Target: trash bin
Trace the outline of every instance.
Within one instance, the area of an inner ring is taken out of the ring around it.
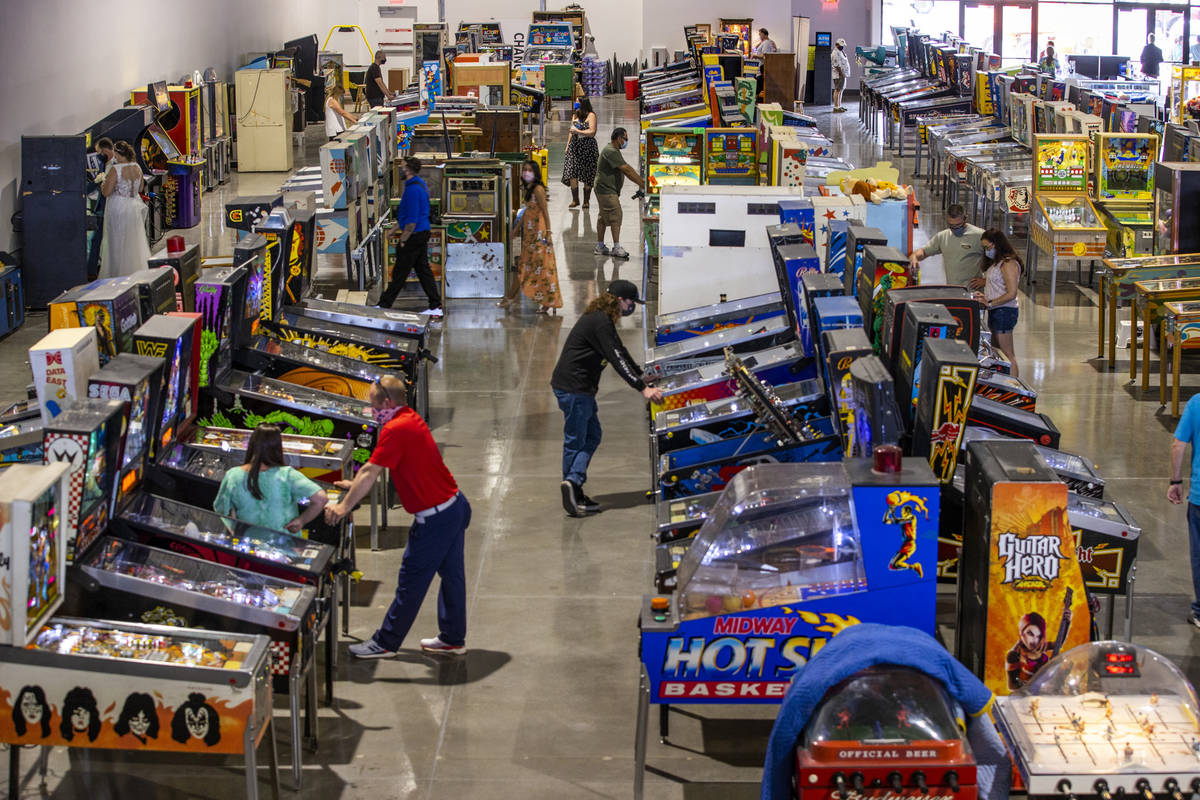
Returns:
[[[639,96],[639,80],[637,76],[630,76],[625,78],[625,96],[627,100],[637,100]]]

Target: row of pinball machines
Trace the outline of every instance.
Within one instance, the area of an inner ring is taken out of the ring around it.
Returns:
[[[272,693],[285,697],[290,710],[292,784],[300,789],[303,745],[317,746],[318,652],[323,649],[326,702],[331,702],[339,601],[345,606],[354,557],[351,525],[329,526],[319,519],[295,536],[215,514],[210,508],[223,473],[244,461],[249,431],[197,426],[204,331],[201,312],[171,312],[150,317],[132,332],[132,349],[110,357],[102,367],[96,326],[54,329],[29,351],[38,402],[8,412],[5,422],[37,422],[41,430],[41,457],[9,465],[0,477],[5,585],[15,599],[4,619],[0,694],[11,709],[0,722],[0,739],[10,746],[10,786],[15,792],[22,746],[63,746],[151,752],[242,754],[246,761],[246,797],[257,797],[256,750],[265,740],[277,794]],[[334,499],[340,492],[330,481],[351,477],[353,444],[345,439],[286,435],[284,449],[287,462],[325,480],[321,487]]]
[[[779,703],[796,673],[836,634],[860,622],[904,625],[936,633],[935,597],[939,581],[956,584],[955,655],[1000,695],[1021,688],[1030,676],[1011,670],[1009,654],[1031,613],[1044,621],[1041,640],[1026,642],[1034,659],[1089,641],[1096,598],[1109,596],[1108,631],[1116,633],[1116,596],[1124,596],[1124,638],[1131,636],[1133,570],[1140,530],[1125,508],[1104,495],[1104,479],[1088,459],[1062,450],[1054,422],[1036,410],[1037,393],[1009,373],[1009,364],[991,347],[978,302],[963,287],[921,285],[906,256],[881,231],[852,223],[839,226],[823,244],[827,258],[818,259],[812,229],[789,221],[767,229],[776,290],[661,314],[650,328],[645,374],[665,395],[650,407],[651,496],[658,506],[654,536],[656,593],[645,598],[640,618],[642,675],[636,749],[635,796],[640,796],[650,704],[660,705],[660,734],[666,738],[671,704]],[[910,770],[893,792],[958,793],[956,787],[920,783]],[[1021,556],[1051,555],[1052,574]],[[1020,587],[1002,579],[1016,559]]]

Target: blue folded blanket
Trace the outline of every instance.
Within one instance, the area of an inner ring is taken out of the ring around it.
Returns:
[[[796,675],[783,701],[769,740],[760,797],[764,800],[788,800],[793,797],[794,752],[797,741],[814,709],[830,689],[860,671],[876,665],[890,664],[918,670],[940,681],[970,716],[967,723],[967,737],[977,761],[977,786],[981,800],[1000,800],[1007,797],[1011,773],[1011,763],[987,712],[993,700],[993,693],[930,635],[913,628],[875,624],[861,624],[850,627],[835,637]]]

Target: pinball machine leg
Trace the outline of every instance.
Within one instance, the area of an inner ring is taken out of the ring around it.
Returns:
[[[1181,361],[1183,342],[1182,336],[1177,328],[1173,340],[1172,365],[1172,388],[1171,392],[1172,402],[1172,416],[1179,417],[1179,396],[1181,365]]]
[[[370,501],[370,517],[371,521],[370,530],[370,547],[373,552],[379,550],[378,498],[379,484],[377,480],[372,486],[369,493]]]
[[[642,800],[644,791],[644,784],[648,728],[649,702],[649,682],[643,666],[639,672],[638,701],[636,718],[634,779],[633,784],[633,800]]]
[[[325,683],[325,702],[328,707],[333,705],[333,686],[336,667],[337,644],[338,598],[339,587],[335,584],[330,589],[330,605],[325,633],[325,667],[324,671]]]
[[[19,798],[20,768],[20,745],[10,743],[9,748],[8,792],[10,798]],[[644,741],[643,743],[643,753],[644,751]],[[635,785],[637,780],[635,776]]]
[[[306,670],[305,711],[305,746],[311,751],[316,751],[319,745],[318,680],[315,649],[315,645]]]
[[[1150,347],[1152,332],[1152,327],[1150,323],[1151,317],[1151,304],[1147,301],[1143,317],[1142,354],[1142,363],[1141,367],[1142,371],[1141,388],[1143,392],[1149,392],[1149,379]]]
[[[350,624],[351,586],[353,579],[351,574],[345,573],[342,577],[342,590],[343,594],[341,607],[342,623],[342,633],[348,636]],[[352,571],[357,569],[356,558],[356,546],[353,521],[347,521],[348,552]]]
[[[669,716],[670,706],[667,704],[661,704],[659,707],[659,725],[660,743],[667,743],[669,735]]]
[[[289,671],[289,708],[291,724],[292,768],[292,786],[295,791],[302,791],[302,734],[300,716],[300,694],[302,690],[299,673],[298,658],[293,656],[293,661]]]
[[[1137,299],[1135,296],[1131,303],[1130,314],[1130,325],[1131,325],[1129,349],[1130,349],[1130,368],[1129,372],[1130,382],[1132,383],[1136,377],[1137,373],[1139,342],[1139,333]]]
[[[1125,641],[1132,642],[1133,609],[1134,593],[1134,587],[1136,576],[1137,563],[1135,559],[1131,565],[1128,574],[1125,601]]]
[[[52,748],[48,746],[44,746],[40,748],[38,759],[38,770],[42,788],[46,786],[46,779],[48,772],[48,760]]]
[[[1055,301],[1058,259],[1057,251],[1052,257],[1051,262],[1052,269],[1049,290],[1049,308],[1053,309],[1055,305]]]
[[[1167,383],[1167,345],[1168,341],[1167,326],[1165,323],[1160,325],[1159,346],[1159,370],[1160,374],[1159,397],[1161,407],[1165,407],[1166,403]]]
[[[1116,282],[1110,279],[1108,290],[1108,323],[1107,327],[1108,351],[1108,369],[1115,369],[1116,357],[1117,315],[1118,295]]]
[[[1102,276],[1100,289],[1098,293],[1098,357],[1103,359],[1106,349],[1106,335],[1107,313],[1106,302],[1107,302],[1105,281]]]
[[[388,526],[388,514],[390,499],[390,470],[384,470],[380,480],[380,505],[381,525],[385,530]]]
[[[257,765],[255,741],[255,725],[246,725],[244,732],[243,752],[244,758],[244,767],[246,786],[246,800],[257,800],[258,796]]]

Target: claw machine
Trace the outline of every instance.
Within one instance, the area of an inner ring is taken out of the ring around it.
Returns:
[[[1113,133],[1098,133],[1094,135],[1093,198],[1103,217],[1103,222],[1107,230],[1106,257],[1121,258],[1153,254],[1154,244],[1153,211],[1154,187],[1154,167],[1159,149],[1159,137],[1155,134]]]
[[[1054,287],[1059,259],[1090,260],[1103,258],[1108,233],[1088,195],[1088,170],[1090,155],[1090,138],[1083,135],[1038,135],[1033,136],[1033,199],[1031,203],[1030,243],[1028,249],[1027,267],[1031,276],[1036,277],[1038,253],[1044,253],[1051,258],[1050,308],[1054,306]]]
[[[712,128],[705,130],[704,159],[705,166],[704,183],[731,185],[757,185],[759,176],[757,148],[757,130],[752,128]]]

